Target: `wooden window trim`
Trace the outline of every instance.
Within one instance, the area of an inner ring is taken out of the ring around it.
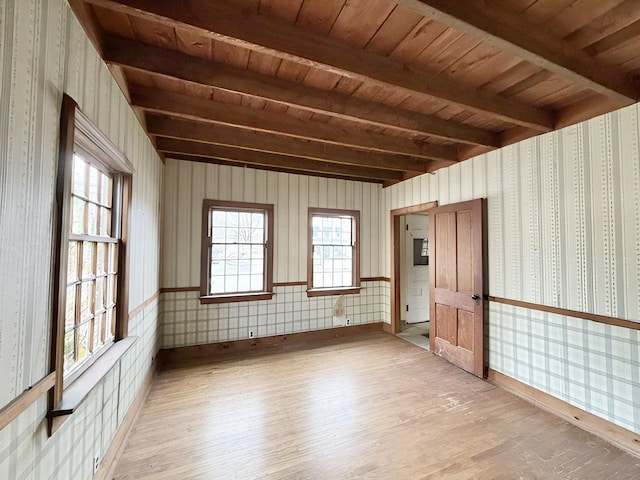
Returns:
[[[130,258],[127,247],[130,227],[130,208],[133,167],[124,155],[90,120],[79,108],[76,102],[65,93],[62,103],[60,127],[59,156],[56,186],[56,222],[53,255],[54,259],[52,336],[49,371],[56,377],[49,395],[48,412],[48,431],[51,436],[73,411],[129,348],[135,339],[128,339],[128,277]],[[116,319],[115,341],[77,375],[77,379],[65,386],[64,371],[64,338],[69,234],[71,188],[73,159],[76,151],[84,155],[83,159],[101,169],[122,175],[122,206],[121,229],[119,237]],[[60,414],[60,406],[74,404],[74,399],[79,400],[73,409],[65,408],[68,413]]]
[[[200,298],[201,304],[228,303],[247,301],[270,300],[273,296],[273,254],[275,225],[274,220],[274,204],[266,204],[206,199],[203,200],[201,233]],[[209,241],[208,232],[210,208],[256,211],[261,211],[265,213],[267,239],[264,274],[265,275],[264,290],[257,292],[225,293],[213,295],[208,293],[209,271]]]
[[[359,294],[361,289],[360,266],[360,211],[354,210],[333,209],[325,208],[308,208],[308,233],[307,256],[307,296],[312,297],[349,294]],[[315,215],[330,216],[353,216],[355,223],[355,239],[353,247],[353,285],[345,287],[313,288],[313,241],[312,220]]]

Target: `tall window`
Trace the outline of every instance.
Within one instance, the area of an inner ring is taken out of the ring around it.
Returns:
[[[118,244],[121,227],[121,206],[122,176],[105,170],[99,163],[91,163],[75,153],[73,157],[71,192],[71,211],[68,236],[68,252],[64,350],[64,373],[70,374],[103,348],[112,342],[115,336],[118,264]]]
[[[273,205],[203,200],[203,225],[201,279],[201,302],[208,303],[230,301],[252,300],[272,298],[272,277]]]
[[[123,155],[82,113],[70,97],[65,96],[62,109],[60,155],[57,186],[58,218],[58,242],[59,256],[56,262],[56,286],[53,352],[53,370],[57,373],[53,402],[54,407],[61,401],[63,388],[69,385],[115,342],[127,335],[127,315],[125,262],[127,214],[131,184],[131,166]]]
[[[337,293],[356,293],[359,289],[359,211],[325,209],[309,208],[309,228],[308,295],[325,295]]]

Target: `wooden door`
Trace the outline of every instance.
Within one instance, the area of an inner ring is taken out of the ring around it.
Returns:
[[[480,377],[484,377],[484,345],[483,324],[484,320],[483,255],[484,250],[483,233],[484,199],[476,200],[429,209],[430,221],[429,243],[430,267],[430,319],[430,345],[431,351],[463,369]]]

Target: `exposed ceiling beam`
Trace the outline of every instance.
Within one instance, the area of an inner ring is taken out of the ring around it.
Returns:
[[[178,5],[172,0],[87,0],[96,5],[177,28],[185,28],[223,42],[265,53],[280,58],[311,66],[359,80],[398,88],[410,94],[433,97],[457,104],[474,111],[489,113],[509,122],[547,132],[554,128],[555,118],[551,112],[514,101],[485,91],[466,88],[441,75],[414,70],[389,58],[348,46],[328,37],[317,35],[303,29],[275,19],[242,10],[230,1],[203,2],[196,0],[184,0]]]
[[[382,180],[373,178],[355,177],[344,175],[339,175],[335,173],[321,172],[316,171],[312,172],[291,168],[281,167],[270,165],[258,165],[240,161],[227,160],[218,158],[213,158],[180,154],[166,154],[167,158],[180,161],[187,161],[212,164],[254,169],[303,175],[312,175],[312,176],[346,180],[351,181],[357,181],[371,183],[376,183],[386,185],[392,185],[400,182],[400,180]]]
[[[365,151],[342,146],[310,141],[219,125],[215,125],[154,116],[147,116],[147,126],[149,134],[163,137],[188,140],[224,146],[231,146],[251,150],[288,155],[334,163],[377,168],[418,172],[423,173],[429,171],[430,162],[422,159],[414,159],[396,155]]]
[[[397,3],[420,14],[449,26],[461,32],[473,34],[504,50],[512,53],[533,64],[571,80],[584,87],[616,99],[622,105],[630,105],[638,100],[638,88],[632,78],[610,66],[602,64],[583,51],[564,40],[552,37],[542,29],[533,27],[505,10],[491,7],[480,2],[468,1],[434,0],[397,0]]]
[[[422,134],[465,143],[497,147],[499,141],[497,133],[430,115],[415,112],[361,99],[337,92],[320,89],[207,60],[139,42],[108,35],[105,39],[105,60],[110,64],[164,76],[192,83],[272,101],[313,112],[414,134]]]
[[[198,121],[227,125],[245,129],[279,134],[299,138],[387,153],[399,154],[418,158],[457,161],[458,157],[457,148],[432,144],[354,129],[345,129],[321,122],[299,119],[286,114],[270,112],[247,107],[213,101],[201,98],[133,85],[130,90],[133,106],[152,112],[165,114]]]
[[[352,177],[356,179],[365,178],[379,180],[402,180],[403,172],[388,170],[337,164],[302,158],[263,152],[259,152],[231,147],[212,145],[203,143],[163,138],[157,138],[157,147],[159,151],[166,153],[168,158],[173,154],[180,154],[233,161],[259,166],[275,166],[312,174],[317,172]]]

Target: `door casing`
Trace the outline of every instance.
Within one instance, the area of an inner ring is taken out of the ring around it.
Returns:
[[[410,214],[424,214],[431,208],[438,206],[438,202],[434,201],[392,210],[390,213],[391,237],[391,316],[390,334],[395,334],[400,333],[401,319],[401,315],[400,311],[401,305],[400,297],[401,293],[400,286],[401,278],[401,274],[400,270],[401,262],[400,254],[401,250],[401,235],[400,216]]]

